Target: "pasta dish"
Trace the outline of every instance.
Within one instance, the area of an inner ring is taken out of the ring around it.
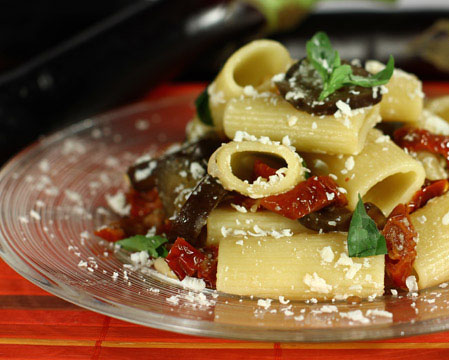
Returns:
[[[255,40],[237,51],[228,59],[215,79],[196,100],[196,117],[187,125],[185,143],[173,145],[157,158],[143,155],[128,169],[129,191],[109,197],[109,205],[121,216],[119,220],[95,231],[97,236],[116,243],[136,261],[150,259],[152,267],[163,274],[201,288],[207,287],[234,295],[305,300],[338,300],[371,298],[401,291],[414,292],[449,280],[449,197],[448,191],[449,124],[425,103],[422,85],[417,77],[394,67],[393,56],[385,64],[369,60],[363,67],[359,60],[343,61],[324,32],[318,32],[307,42],[307,57],[295,61],[282,44],[269,40]]]

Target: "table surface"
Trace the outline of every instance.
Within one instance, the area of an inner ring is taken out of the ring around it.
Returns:
[[[178,359],[182,357],[190,359],[337,359],[375,359],[381,357],[388,359],[449,359],[449,332],[422,336],[379,341],[335,343],[285,343],[236,341],[190,336],[163,331],[132,324],[86,310],[56,297],[46,292],[23,278],[0,259],[0,359],[161,359]],[[165,85],[152,92],[147,98],[153,98],[190,92],[194,89],[201,89],[202,85]],[[437,95],[449,92],[449,84],[427,84],[425,89],[428,94]]]

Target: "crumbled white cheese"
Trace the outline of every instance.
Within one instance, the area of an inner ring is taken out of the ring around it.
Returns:
[[[416,279],[417,278],[413,275],[411,275],[406,278],[406,285],[409,291],[410,292],[414,292],[418,291],[418,285]]]
[[[357,321],[363,324],[367,324],[370,323],[370,320],[364,316],[361,310],[355,310],[353,311],[345,312],[341,312],[339,313],[340,317],[345,318],[347,318],[352,321]]]
[[[351,108],[350,106],[341,100],[338,100],[336,104],[337,108],[340,110],[343,115],[350,116],[352,115]]]
[[[366,316],[374,315],[375,316],[385,317],[389,318],[393,318],[393,314],[390,312],[384,310],[374,309],[370,309],[366,311]]]
[[[108,194],[107,193],[105,197],[107,202],[109,206],[113,211],[119,215],[123,216],[127,216],[130,214],[131,206],[130,204],[126,204],[126,198],[124,194],[124,193],[119,191],[114,195]]]
[[[377,139],[376,137],[375,143],[381,143],[388,142],[390,139],[391,138],[387,135],[380,135]]]
[[[171,304],[176,305],[180,304],[179,303],[179,297],[175,295],[174,295],[170,297],[165,300]]]
[[[362,264],[358,263],[353,263],[353,264],[348,270],[345,275],[345,278],[349,279],[353,279],[357,272],[362,268]]]
[[[263,307],[266,311],[271,305],[272,299],[259,299],[257,303],[258,306]]]
[[[243,88],[243,94],[247,96],[256,97],[258,96],[258,93],[256,89],[251,85],[248,85]]]
[[[285,135],[282,139],[282,144],[286,146],[291,146],[291,141],[288,135]]]
[[[334,259],[334,254],[331,247],[329,246],[325,246],[327,247],[323,247],[319,252],[321,257],[323,261],[329,263],[333,261]]]
[[[148,162],[148,166],[142,169],[137,169],[134,173],[134,178],[136,181],[140,181],[144,180],[149,177],[157,166],[157,162],[155,160]]]
[[[327,284],[325,280],[323,278],[319,277],[317,273],[315,272],[314,271],[313,275],[308,274],[308,273],[305,275],[303,280],[306,285],[309,286],[310,290],[314,292],[323,293],[329,293],[332,289],[332,285]]]
[[[243,206],[242,206],[235,204],[231,204],[231,206],[239,212],[242,213],[247,213],[247,209]]]
[[[447,225],[449,225],[449,212],[445,214],[442,218],[442,224],[446,226]]]
[[[213,83],[209,86],[208,86],[207,90],[211,104],[215,105],[227,103],[223,91],[216,91],[216,87],[215,83]]]
[[[334,267],[339,266],[348,266],[349,268],[344,270],[346,271],[345,278],[348,279],[353,279],[357,272],[362,268],[362,264],[358,263],[354,263],[353,259],[349,257],[346,253],[341,253],[339,258]]]
[[[298,119],[296,116],[290,116],[288,119],[288,125],[291,127],[295,125],[297,123]]]
[[[200,292],[201,291],[205,289],[206,285],[203,279],[195,278],[187,276],[181,281],[181,285],[185,288]]]
[[[30,210],[30,217],[38,221],[42,220],[41,219],[41,216],[40,215],[37,211],[33,210]]]
[[[71,201],[78,204],[82,204],[82,198],[80,194],[74,191],[67,189],[64,192],[65,196]]]
[[[137,266],[146,266],[148,262],[149,256],[148,252],[146,251],[139,251],[141,252],[136,252],[131,254],[130,257],[132,263]]]
[[[192,162],[190,165],[190,171],[192,175],[193,179],[198,180],[202,178],[205,174],[205,169],[197,162]]]
[[[355,164],[353,156],[350,156],[346,159],[345,164],[345,168],[349,171],[353,170]]]
[[[281,73],[274,75],[271,80],[273,82],[280,82],[284,80],[285,78],[285,73]]]
[[[285,305],[289,303],[291,301],[289,300],[285,300],[284,296],[279,296],[279,301],[280,303]]]
[[[235,242],[237,246],[238,245],[243,246],[244,244],[243,240],[239,240]]]
[[[419,216],[417,217],[418,223],[419,221],[422,225],[423,224],[427,221],[427,217],[424,215]]]

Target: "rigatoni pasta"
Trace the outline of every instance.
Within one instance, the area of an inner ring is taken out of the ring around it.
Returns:
[[[437,285],[442,282],[449,281],[449,193],[442,196],[431,201],[411,215],[412,222],[418,234],[418,240],[416,249],[417,254],[414,266],[417,276],[419,288],[422,289]]]
[[[385,86],[385,90],[383,94],[383,98],[380,104],[380,110],[383,121],[417,122],[420,118],[423,107],[423,101],[424,95],[422,91],[422,82],[415,76],[396,68],[389,82]],[[368,71],[375,74],[384,69],[384,65],[377,61],[370,61],[365,65]],[[377,90],[381,93],[382,89]]]
[[[131,252],[143,248],[154,260],[154,267],[165,274],[235,295],[306,300],[343,300],[382,296],[385,292],[384,276],[396,290],[414,291],[449,280],[449,185],[448,174],[449,152],[449,127],[445,121],[423,107],[421,82],[415,77],[395,69],[392,56],[385,66],[373,61],[365,65],[369,72],[354,62],[343,62],[324,33],[317,33],[307,44],[307,57],[294,62],[285,47],[274,41],[263,40],[250,43],[231,56],[215,79],[196,100],[197,113],[187,130],[189,141],[155,159],[142,157],[127,171],[132,188],[126,197],[129,215],[110,227],[97,231],[102,238],[119,240],[118,244]],[[403,122],[397,126],[384,121]]]
[[[384,286],[384,256],[379,256],[364,258],[349,258],[345,246],[345,234],[300,234],[287,238],[276,239],[272,237],[251,237],[247,239],[237,236],[221,239],[218,261],[217,280],[217,290],[229,293],[273,298],[281,294],[290,299],[345,299],[351,296],[365,297],[382,295]]]
[[[371,202],[378,206],[387,216],[397,204],[408,201],[416,191],[420,189],[425,179],[425,172],[422,165],[407,154],[378,130],[372,129],[369,133],[364,147],[361,153],[355,156],[345,155],[303,154],[306,161],[315,173],[331,174],[336,177],[336,182],[347,191],[348,207],[354,209],[358,200],[359,193],[365,202]]]
[[[320,153],[345,154],[358,154],[362,149],[368,132],[380,119],[378,106],[352,111],[340,112],[338,117],[332,116],[312,116],[306,112],[296,110],[288,103],[284,101],[279,97],[273,96],[272,97],[240,98],[230,101],[225,109],[223,123],[225,134],[232,139],[238,131],[245,131],[258,137],[265,136],[273,140],[279,141],[288,136],[293,146],[299,151],[310,151]]]
[[[235,52],[227,61],[213,83],[209,87],[210,107],[215,126],[218,130],[222,130],[222,121],[224,108],[230,99],[242,96],[251,96],[256,91],[266,91],[272,89],[271,78],[276,74],[285,72],[292,62],[290,55],[287,49],[279,43],[271,40],[258,40],[252,42]]]
[[[229,236],[233,237],[238,236],[244,237],[259,236],[271,236],[277,239],[284,237],[289,237],[294,234],[305,233],[314,233],[313,231],[303,226],[298,222],[269,211],[256,211],[246,210],[246,208],[232,203],[230,207],[224,207],[213,210],[209,216],[207,222],[207,246],[218,246],[221,240]]]
[[[208,168],[208,173],[219,179],[224,188],[228,190],[235,191],[255,199],[283,193],[289,191],[304,178],[305,171],[302,165],[302,160],[299,155],[287,146],[272,142],[267,138],[265,142],[255,141],[233,141],[223,145],[215,151],[209,159]],[[243,173],[248,167],[248,155],[254,156],[258,154],[263,155],[267,154],[281,159],[285,161],[287,167],[282,167],[276,171],[276,173],[267,179],[259,178],[255,181],[251,183],[247,180],[243,180],[234,174]]]

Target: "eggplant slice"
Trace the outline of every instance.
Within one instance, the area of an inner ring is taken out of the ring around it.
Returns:
[[[188,196],[195,188],[206,173],[207,161],[213,152],[222,144],[218,138],[208,137],[192,143],[187,143],[177,151],[172,153],[167,153],[157,159],[150,159],[136,164],[129,168],[127,174],[134,189],[138,191],[147,191],[156,186],[163,204],[166,213],[168,217],[172,217],[175,213],[181,209]]]
[[[275,83],[281,95],[297,109],[307,112],[314,115],[333,115],[338,109],[336,103],[341,100],[354,109],[370,106],[380,102],[382,98],[380,91],[359,86],[344,86],[328,96],[322,101],[318,101],[321,92],[323,87],[323,82],[319,74],[305,57],[291,66],[285,75],[284,79]],[[341,63],[350,65],[354,75],[369,77],[371,74],[361,67],[353,65],[346,61]]]
[[[316,231],[321,231],[325,233],[337,231],[342,232],[348,232],[353,213],[345,207],[341,207],[329,206],[319,211],[311,213],[298,220],[302,225],[309,229]],[[375,222],[379,230],[382,230],[386,222],[386,218],[378,207],[372,203],[368,202],[363,204],[367,213]]]
[[[169,241],[175,241],[177,237],[182,237],[191,244],[195,245],[203,227],[206,225],[208,216],[211,212],[220,202],[223,199],[227,192],[217,180],[208,174],[207,173],[198,184],[180,210],[172,224],[172,228],[169,235]]]

